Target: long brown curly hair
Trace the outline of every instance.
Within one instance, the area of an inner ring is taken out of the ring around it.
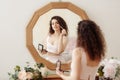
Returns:
[[[83,20],[78,23],[77,34],[77,42],[76,46],[78,47],[82,47],[86,52],[91,60],[99,59],[100,60],[105,56],[106,46],[104,37],[102,32],[99,26],[94,22],[90,20]]]
[[[58,16],[53,16],[50,21],[49,33],[52,34],[54,33],[54,30],[52,28],[52,20],[55,19],[56,19],[61,27],[66,30],[66,31],[68,35],[68,27],[65,21],[62,17]],[[62,29],[59,30],[62,31]]]

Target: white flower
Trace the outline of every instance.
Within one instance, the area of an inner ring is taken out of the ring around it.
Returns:
[[[15,66],[14,71],[14,73],[12,73],[8,72],[9,78],[11,80],[30,80],[32,79],[35,80],[35,79],[39,80],[37,79],[41,80],[42,78],[41,72],[40,69],[45,66],[41,63],[36,63],[32,68],[29,63],[30,62],[27,62],[27,66],[26,67],[25,66],[23,70],[20,66],[16,65],[18,66]]]
[[[113,58],[109,59],[104,59],[104,60],[100,62],[100,67],[99,67],[97,72],[99,73],[96,75],[101,76],[104,78],[108,78],[115,80],[120,80],[120,60],[119,60],[116,58]],[[102,80],[104,80],[103,78]],[[106,80],[108,79],[104,79]]]
[[[23,70],[19,72],[18,75],[19,80],[26,80],[26,72],[27,71]]]
[[[104,76],[107,77],[114,78],[116,73],[116,69],[112,64],[108,63],[104,66],[103,73],[104,71]]]
[[[118,60],[114,59],[110,59],[108,63],[112,65],[116,68],[117,68],[118,64]]]
[[[104,59],[104,60],[100,62],[101,67],[102,66],[106,66],[105,65],[108,61],[108,59]]]
[[[120,65],[120,61],[116,59],[105,59],[99,64],[102,66],[104,66],[103,70],[105,78],[106,77],[107,77],[111,78],[116,79],[116,74],[119,75],[120,75],[119,73],[120,73],[119,71],[118,73],[118,68]]]
[[[32,79],[33,77],[33,73],[29,72],[27,72],[26,77],[28,80]]]

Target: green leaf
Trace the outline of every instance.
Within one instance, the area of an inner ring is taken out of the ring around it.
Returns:
[[[34,72],[34,69],[30,67],[24,67],[25,71],[28,72]]]
[[[18,71],[20,71],[20,66],[16,65],[15,69],[14,67],[15,72]]]
[[[99,67],[97,72],[99,73],[99,76],[103,76],[104,74],[103,70],[104,66],[101,66]]]
[[[37,67],[40,69],[42,67],[44,67],[44,64],[42,63],[37,63]]]

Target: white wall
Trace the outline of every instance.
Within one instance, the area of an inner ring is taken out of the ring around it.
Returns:
[[[40,8],[52,1],[60,1],[58,0],[1,0],[0,3],[0,80],[8,80],[8,77],[7,72],[11,72],[14,66],[16,65],[25,66],[25,62],[30,61],[28,62],[34,63],[34,61],[30,53],[26,47],[26,31],[25,33],[26,27],[34,12],[35,11]],[[120,11],[120,0],[61,0],[64,1],[69,1],[74,4],[80,7],[86,11],[90,19],[94,20],[98,24],[100,25],[104,33],[106,40],[108,48],[107,51],[107,57],[109,57],[113,56],[118,57],[120,56],[119,52],[120,52],[120,29],[120,15],[119,17]]]

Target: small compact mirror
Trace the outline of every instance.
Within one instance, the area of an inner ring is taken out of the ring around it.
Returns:
[[[39,43],[38,46],[38,51],[42,52],[44,48],[44,46],[43,45]]]

